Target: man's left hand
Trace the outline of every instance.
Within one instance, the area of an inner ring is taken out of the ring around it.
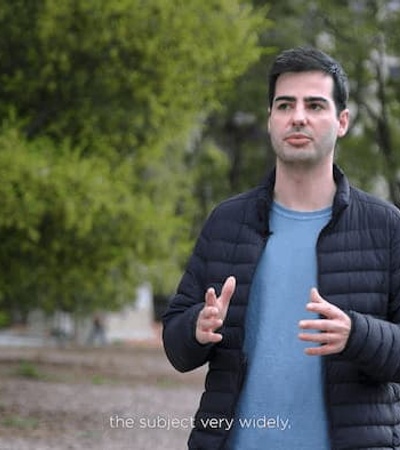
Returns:
[[[310,301],[306,306],[307,311],[315,313],[325,318],[306,320],[300,320],[299,327],[303,330],[313,330],[320,331],[311,333],[303,332],[299,333],[299,339],[310,342],[320,344],[319,346],[311,347],[305,349],[305,353],[309,355],[320,356],[333,354],[341,352],[346,346],[351,330],[351,318],[339,308],[323,299],[316,288],[312,288],[310,294]]]

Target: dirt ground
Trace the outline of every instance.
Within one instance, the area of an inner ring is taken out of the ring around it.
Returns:
[[[171,367],[159,345],[137,345],[115,346],[100,348],[22,348],[0,347],[0,450],[7,450],[126,450],[174,450],[185,449],[192,422],[204,381],[204,368],[188,374],[180,374]]]

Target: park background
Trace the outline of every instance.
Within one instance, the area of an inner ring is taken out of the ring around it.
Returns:
[[[400,1],[392,0],[288,0],[284,2],[248,0],[4,0],[0,2],[0,331],[24,333],[39,311],[50,326],[45,335],[54,338],[54,317],[67,314],[72,323],[67,342],[51,341],[40,347],[3,346],[0,352],[0,449],[46,448],[169,449],[184,448],[188,429],[112,429],[105,418],[117,414],[153,418],[160,414],[170,418],[188,417],[195,411],[204,373],[177,375],[165,360],[160,344],[159,316],[174,290],[200,228],[213,206],[220,200],[258,184],[274,161],[266,131],[267,111],[267,72],[273,57],[282,50],[296,45],[316,45],[341,61],[350,78],[352,119],[348,136],[339,142],[336,158],[353,183],[400,206]],[[141,340],[110,342],[100,347],[88,348],[77,337],[78,324],[88,323],[95,314],[114,314],[136,303],[137,291],[149,285],[153,303],[150,312],[155,336]]]

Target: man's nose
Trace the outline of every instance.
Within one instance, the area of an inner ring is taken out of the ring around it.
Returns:
[[[293,109],[292,120],[293,125],[300,126],[298,125],[304,126],[307,120],[306,109],[302,106],[298,105]]]

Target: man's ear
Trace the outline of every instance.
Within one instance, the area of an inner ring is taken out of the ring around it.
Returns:
[[[338,137],[343,137],[347,132],[349,127],[350,115],[349,109],[344,109],[346,110],[341,111],[339,117],[339,126],[338,131],[337,133]]]

